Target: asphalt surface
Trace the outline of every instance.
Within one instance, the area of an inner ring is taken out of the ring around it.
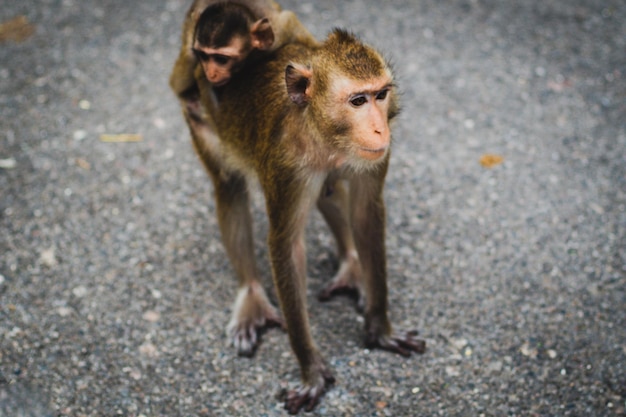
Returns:
[[[408,359],[362,348],[362,320],[348,298],[321,304],[314,298],[336,268],[333,242],[317,212],[312,218],[308,234],[310,309],[314,336],[338,378],[312,416],[613,416],[626,414],[626,3],[616,0],[535,0],[511,2],[492,0],[321,1],[283,1],[320,39],[335,26],[349,28],[380,49],[395,64],[404,110],[394,127],[394,151],[386,188],[391,318],[399,326],[419,329],[429,346],[426,354]],[[1,0],[0,21],[23,27],[0,43],[0,416],[284,416],[277,393],[297,383],[300,374],[283,331],[268,330],[254,359],[238,358],[224,333],[235,291],[235,279],[220,242],[210,182],[193,152],[178,106],[166,83],[179,45],[180,25],[189,2],[180,0],[151,1]],[[261,196],[254,197],[258,256],[267,289],[272,286],[264,240],[267,229]],[[122,133],[141,135],[119,143],[101,140]]]

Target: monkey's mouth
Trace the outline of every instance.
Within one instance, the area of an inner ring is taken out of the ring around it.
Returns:
[[[228,83],[229,79],[224,79],[219,81],[213,82],[212,81],[212,86],[215,87],[219,87],[223,86]]]
[[[373,161],[378,159],[385,155],[386,151],[387,151],[387,147],[384,147],[376,149],[372,149],[363,147],[359,147],[357,151],[357,152],[362,158]]]

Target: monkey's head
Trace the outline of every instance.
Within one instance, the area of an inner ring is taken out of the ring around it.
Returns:
[[[269,49],[274,41],[274,33],[268,19],[264,18],[256,21],[250,9],[243,5],[231,2],[219,2],[206,8],[197,21],[194,33],[193,52],[201,64],[208,80],[215,86],[225,85],[230,79],[233,73],[238,70],[248,55],[255,49],[263,51]]]
[[[289,96],[295,104],[307,108],[319,128],[322,137],[327,138],[346,153],[346,162],[356,165],[367,163],[383,161],[388,153],[391,140],[389,123],[399,112],[392,72],[388,65],[381,55],[372,48],[364,44],[353,35],[337,28],[329,36],[320,49],[316,51],[308,64],[292,63],[286,67],[286,83]]]

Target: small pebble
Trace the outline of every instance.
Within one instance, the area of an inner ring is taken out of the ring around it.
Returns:
[[[451,377],[456,377],[460,375],[460,372],[457,367],[450,366],[446,366],[445,369],[446,374]]]
[[[158,356],[158,350],[154,344],[148,342],[143,344],[139,347],[139,351],[142,355],[153,358],[154,357]]]
[[[0,168],[5,169],[14,169],[17,165],[17,163],[15,159],[13,158],[8,158],[6,159],[0,159]]]
[[[50,268],[56,266],[58,262],[57,261],[55,253],[55,249],[51,247],[41,252],[40,256],[40,260],[43,265]]]
[[[468,345],[468,341],[465,339],[461,339],[463,338],[459,339],[451,339],[450,342],[456,349],[460,351]]]
[[[84,130],[78,130],[73,133],[73,139],[76,141],[80,141],[84,140],[87,136],[87,132]]]
[[[88,292],[86,287],[82,286],[76,286],[72,291],[73,295],[79,298],[83,298]]]

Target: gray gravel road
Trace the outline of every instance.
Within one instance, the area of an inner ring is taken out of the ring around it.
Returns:
[[[368,0],[289,2],[281,3],[296,12],[317,37],[337,26],[351,29],[382,50],[394,63],[403,93],[403,114],[395,125],[394,150],[387,188],[391,316],[398,326],[418,328],[428,344],[427,354],[407,359],[362,348],[362,321],[350,300],[340,298],[322,305],[314,297],[335,270],[334,244],[318,213],[312,217],[308,235],[310,309],[314,336],[336,373],[337,381],[313,416],[611,416],[626,415],[626,4],[620,0],[534,0],[511,2],[492,0]],[[254,359],[238,358],[223,334],[236,285],[220,241],[209,181],[192,150],[178,106],[166,83],[179,43],[179,30],[188,1],[1,0],[0,21],[33,25],[18,33],[0,43],[0,416],[283,416],[276,393],[298,381],[298,369],[283,332],[268,330]],[[267,229],[260,196],[254,198],[258,255],[268,289],[272,287],[264,239]],[[140,142],[105,142],[102,134],[139,134]],[[491,168],[480,163],[485,154],[503,157]]]

